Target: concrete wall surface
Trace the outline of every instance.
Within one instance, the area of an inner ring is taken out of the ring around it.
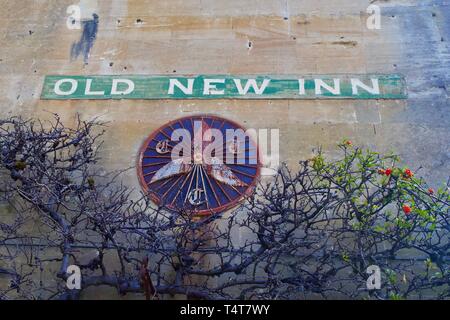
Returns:
[[[65,121],[71,121],[77,112],[87,119],[97,116],[111,122],[105,148],[105,166],[113,168],[134,165],[138,149],[145,137],[162,124],[185,115],[203,113],[214,114],[237,121],[246,127],[261,128],[281,128],[281,160],[293,163],[310,155],[313,148],[322,145],[325,151],[334,152],[336,142],[346,136],[356,143],[372,147],[379,151],[395,150],[414,170],[422,166],[421,173],[433,184],[440,184],[450,168],[450,119],[448,115],[450,82],[450,2],[446,0],[421,0],[381,1],[381,30],[371,30],[366,27],[368,0],[302,1],[287,0],[231,1],[172,0],[168,1],[134,0],[94,1],[69,1],[25,0],[21,1],[2,1],[0,8],[0,89],[0,116],[19,114],[36,117],[48,117],[47,111],[59,113]],[[44,101],[39,99],[45,75],[56,74],[275,74],[400,73],[406,76],[409,100],[359,101],[303,101],[299,100],[257,101],[218,100],[210,101]],[[82,30],[67,28],[67,7],[79,4],[82,20],[92,19],[92,13],[98,14],[98,31],[85,65],[82,51],[78,58],[71,54],[72,45],[80,41]],[[138,180],[130,173],[130,183],[135,184]]]

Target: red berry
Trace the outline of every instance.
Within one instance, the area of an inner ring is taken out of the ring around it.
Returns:
[[[410,169],[405,169],[404,173],[405,177],[410,178],[414,175]]]
[[[429,194],[432,195],[434,194],[434,190],[431,188],[429,188],[428,191]]]
[[[408,215],[411,213],[411,207],[408,205],[403,205],[403,206],[402,208],[405,214]]]
[[[390,176],[392,173],[392,169],[390,168],[386,169],[385,172],[386,176]]]
[[[352,146],[352,141],[348,140],[347,139],[346,144],[350,146],[351,144]]]

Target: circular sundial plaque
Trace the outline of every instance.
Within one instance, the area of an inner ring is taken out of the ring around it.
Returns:
[[[245,129],[234,122],[219,117],[206,115],[181,118],[166,124],[151,134],[144,143],[140,151],[138,163],[138,174],[142,187],[155,203],[179,211],[187,211],[196,215],[208,215],[224,211],[236,205],[244,196],[252,191],[260,172],[258,145],[253,138],[245,135]]]

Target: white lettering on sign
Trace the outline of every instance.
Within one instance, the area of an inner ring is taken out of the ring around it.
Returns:
[[[340,95],[341,91],[340,90],[340,79],[333,79],[334,84],[334,88],[329,85],[322,80],[320,79],[315,79],[315,92],[317,95],[321,95],[322,93],[322,88],[328,91],[334,95]]]
[[[105,91],[92,91],[91,88],[93,79],[87,79],[86,82],[85,95],[96,95],[100,96],[105,95]]]
[[[373,87],[370,87],[362,82],[360,79],[352,78],[351,80],[352,90],[352,94],[354,95],[358,95],[358,88],[364,89],[366,91],[372,94],[376,95],[380,94],[379,82],[378,79],[371,78],[372,86]]]
[[[405,80],[402,75],[350,75],[298,76],[286,76],[286,78],[265,76],[247,78],[243,77],[222,75],[174,77],[170,76],[148,76],[138,75],[116,76],[76,76],[47,76],[42,92],[42,99],[57,99],[61,100],[74,99],[260,99],[407,99]]]
[[[265,79],[260,87],[258,87],[256,80],[257,79],[251,79],[247,80],[247,81],[244,88],[242,86],[241,79],[234,79],[234,83],[236,84],[236,88],[238,89],[239,94],[244,95],[249,91],[250,87],[252,87],[256,94],[260,95],[264,93],[264,91],[270,82],[270,79]]]
[[[204,89],[203,94],[206,95],[223,95],[225,91],[223,90],[218,90],[217,88],[217,84],[223,84],[225,83],[225,79],[204,79]]]
[[[60,80],[56,81],[54,91],[56,95],[65,96],[72,95],[76,91],[78,86],[78,82],[74,79],[62,79]],[[71,86],[70,90],[66,91],[62,91],[61,88],[62,85],[66,83],[70,83],[72,85]]]
[[[178,79],[170,79],[169,82],[169,87],[168,94],[173,95],[175,92],[175,87],[176,87],[181,90],[184,94],[188,95],[192,95],[193,93],[194,79],[187,79],[187,86],[183,85]]]
[[[305,95],[305,81],[304,79],[300,79],[298,80],[299,86],[299,95]]]
[[[128,79],[113,79],[111,93],[111,95],[127,95],[133,92],[135,87],[135,86],[134,82]],[[124,91],[123,89],[121,90],[118,89],[118,86],[120,83],[128,85],[127,86],[127,87]]]

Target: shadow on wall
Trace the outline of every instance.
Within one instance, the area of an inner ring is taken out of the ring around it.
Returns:
[[[71,61],[75,60],[83,53],[83,60],[85,64],[88,64],[88,60],[90,55],[90,52],[94,44],[96,37],[98,29],[99,20],[99,16],[94,13],[92,20],[83,21],[82,24],[83,31],[80,40],[72,45],[71,52]]]

